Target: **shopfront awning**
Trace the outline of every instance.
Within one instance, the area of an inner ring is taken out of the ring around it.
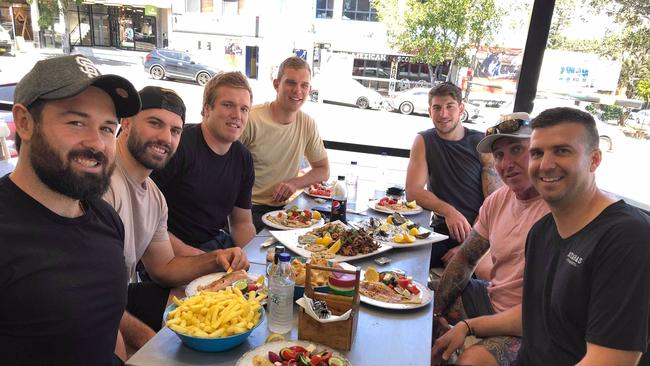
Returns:
[[[156,1],[148,0],[88,0],[83,2],[85,4],[99,4],[111,6],[123,6],[121,5],[130,6],[142,7],[149,6],[154,6],[154,7],[167,9],[171,8],[172,0],[154,0]]]

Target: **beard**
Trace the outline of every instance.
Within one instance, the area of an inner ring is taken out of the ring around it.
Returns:
[[[36,126],[30,148],[30,162],[35,172],[42,182],[54,191],[74,199],[81,200],[100,198],[108,189],[111,176],[115,167],[114,162],[109,162],[106,156],[100,152],[95,152],[89,149],[79,149],[70,151],[63,162],[58,153],[49,143],[38,127]],[[76,158],[94,159],[103,167],[101,173],[78,173],[73,170],[70,163]]]
[[[127,147],[130,153],[138,163],[139,163],[147,169],[156,170],[162,169],[168,162],[171,158],[173,154],[171,146],[169,144],[159,141],[152,141],[144,142],[142,141],[134,128],[132,128],[127,139]],[[163,147],[168,150],[167,158],[159,159],[148,154],[147,148],[154,145]]]

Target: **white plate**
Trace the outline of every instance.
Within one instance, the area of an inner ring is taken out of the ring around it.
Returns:
[[[306,188],[302,191],[307,195],[316,198],[320,198],[328,200],[330,200],[333,198],[330,196],[326,196],[318,195],[310,193],[309,188]]]
[[[220,272],[218,273],[214,273],[210,274],[197,278],[189,283],[185,288],[185,293],[187,297],[192,296],[198,293],[197,288],[200,286],[204,286],[212,282],[221,278],[228,273],[224,272]],[[256,281],[260,275],[248,273],[248,278],[251,280]]]
[[[268,357],[268,352],[270,351],[278,354],[281,349],[285,347],[300,346],[306,348],[311,344],[316,345],[316,352],[325,350],[332,351],[334,356],[341,358],[350,366],[351,364],[348,359],[331,347],[324,346],[317,343],[297,340],[293,341],[278,341],[267,343],[247,352],[241,357],[238,360],[235,366],[253,366],[253,358],[258,355]]]
[[[449,238],[447,235],[440,234],[435,232],[428,229],[420,228],[420,231],[431,231],[431,235],[424,239],[418,239],[416,238],[415,242],[411,243],[397,243],[391,240],[385,240],[374,238],[378,241],[390,246],[394,248],[408,248],[420,246],[424,245],[428,245],[445,240]]]
[[[269,220],[268,216],[272,215],[276,215],[280,212],[286,211],[284,210],[278,210],[270,212],[263,215],[262,218],[263,223],[273,228],[281,230],[286,230],[305,229],[303,228],[289,227]],[[324,225],[324,219],[322,218],[317,222],[306,229],[312,229],[316,227]]]
[[[420,308],[428,305],[433,299],[433,293],[427,286],[423,285],[416,281],[412,280],[414,285],[420,290],[420,295],[422,302],[418,304],[406,304],[390,303],[377,300],[371,298],[364,295],[360,293],[360,301],[364,303],[378,307],[389,309],[403,310]],[[361,281],[365,276],[365,272],[363,269],[361,272]]]
[[[305,257],[311,257],[312,252],[299,245],[298,237],[312,230],[311,228],[307,228],[303,229],[299,229],[286,231],[270,231],[271,234],[287,248],[299,255]],[[369,257],[390,250],[392,247],[384,242],[378,241],[379,247],[375,252],[364,254],[359,254],[355,256],[350,256],[336,255],[328,260],[337,262],[348,261]]]
[[[397,211],[383,207],[379,206],[380,207],[376,207],[376,204],[380,201],[378,200],[379,199],[375,200],[368,201],[368,207],[374,210],[379,212],[391,214],[396,213],[396,212],[406,216],[407,215],[416,215],[422,212],[423,211],[422,207],[416,205],[415,209],[406,210],[402,211]]]

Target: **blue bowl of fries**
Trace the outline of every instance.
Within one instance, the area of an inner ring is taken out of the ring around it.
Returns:
[[[173,303],[167,307],[162,318],[165,320],[167,327],[175,333],[187,347],[204,352],[222,352],[236,347],[244,342],[252,332],[256,328],[264,321],[264,309],[260,306],[256,313],[260,314],[252,319],[258,318],[256,322],[249,321],[248,326],[241,324],[247,319],[239,320],[236,316],[232,316],[238,311],[226,312],[222,318],[217,317],[217,321],[218,327],[204,330],[198,329],[189,329],[187,324],[169,324],[171,318],[173,321],[175,313],[180,313],[180,318],[185,317],[184,312],[179,310],[179,305]],[[224,330],[222,335],[217,334],[222,330]],[[186,298],[179,301],[185,301],[190,298]]]

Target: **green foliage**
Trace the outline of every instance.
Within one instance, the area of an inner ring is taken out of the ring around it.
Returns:
[[[59,1],[55,0],[27,0],[27,3],[32,6],[36,3],[39,11],[39,15],[38,24],[40,28],[46,28],[53,29],[54,24],[58,21],[61,10],[59,5]],[[60,2],[66,10],[70,5],[75,4],[80,5],[82,2],[82,0],[61,0]]]
[[[599,116],[600,119],[604,121],[609,120],[620,120],[624,113],[624,109],[618,106],[601,104],[591,104],[584,107],[587,111],[595,115]]]
[[[490,38],[497,28],[500,20],[499,12],[493,0],[406,0],[402,9],[398,0],[372,0],[373,6],[378,10],[379,19],[387,26],[391,44],[404,53],[414,55],[415,61],[437,65],[451,58],[452,62],[467,65],[468,61],[467,50],[472,45],[477,45],[488,42]]]
[[[646,78],[646,79],[641,80],[637,83],[636,88],[637,93],[642,99],[646,101],[650,101],[650,78]]]

